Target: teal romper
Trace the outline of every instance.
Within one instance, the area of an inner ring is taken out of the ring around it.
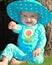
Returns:
[[[39,23],[38,23],[33,26],[28,26],[17,24],[17,30],[12,30],[13,32],[17,34],[18,32],[19,34],[17,44],[18,46],[15,45],[11,43],[8,44],[1,55],[1,57],[4,56],[6,56],[10,62],[11,58],[12,60],[12,57],[16,58],[18,60],[25,60],[29,63],[35,63],[39,64],[43,63],[44,59],[43,55],[44,53],[44,49],[46,42],[46,35],[45,30],[43,25]],[[41,48],[42,49],[41,53],[37,56],[32,57],[34,56],[32,56],[33,51],[37,49],[37,48]]]

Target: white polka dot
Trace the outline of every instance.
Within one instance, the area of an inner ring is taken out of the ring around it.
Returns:
[[[46,21],[47,23],[47,18]]]
[[[9,9],[11,10],[10,6]]]
[[[13,18],[13,16],[10,17]]]
[[[45,13],[46,15],[48,14],[46,13]]]
[[[19,5],[17,3],[14,5]]]
[[[9,11],[12,12],[12,10]]]
[[[29,9],[32,10],[32,8]]]
[[[37,7],[34,8],[37,10]]]
[[[14,17],[17,18],[17,16]]]
[[[42,15],[42,12],[41,13]]]
[[[24,5],[27,6],[27,4]]]
[[[22,4],[19,5],[22,6]]]
[[[37,4],[34,4],[34,6],[37,6]]]
[[[24,8],[27,10],[28,10],[28,8]]]
[[[32,6],[32,4],[29,5]]]
[[[24,8],[19,8],[22,10]]]

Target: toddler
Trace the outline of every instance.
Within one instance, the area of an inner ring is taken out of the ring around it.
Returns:
[[[18,46],[13,45],[15,44],[9,43],[4,50],[1,55],[2,61],[1,60],[0,65],[8,65],[8,61],[12,61],[11,62],[12,65],[15,64],[13,65],[23,63],[25,61],[26,61],[30,64],[35,64],[33,63],[39,64],[43,63],[44,59],[43,55],[44,53],[44,48],[46,44],[46,35],[45,30],[43,25],[44,25],[48,24],[51,20],[51,14],[49,10],[43,6],[38,2],[34,0],[30,1],[31,0],[25,0],[21,1],[15,1],[11,3],[7,6],[7,12],[10,18],[16,22],[11,21],[8,26],[8,28],[12,30],[13,32],[17,34],[18,33],[19,34],[18,41],[17,42]],[[18,22],[18,24],[15,23]]]

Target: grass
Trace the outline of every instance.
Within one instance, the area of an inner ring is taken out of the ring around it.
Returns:
[[[40,65],[52,65],[52,55],[51,57],[49,56],[50,57],[45,57],[44,63],[43,64],[39,64]],[[28,63],[24,63],[26,64],[19,64],[22,65],[28,65]],[[34,64],[34,65],[38,65],[38,64]]]

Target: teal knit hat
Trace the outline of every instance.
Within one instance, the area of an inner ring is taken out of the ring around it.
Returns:
[[[50,11],[39,2],[35,0],[18,0],[20,1],[15,1],[9,4],[8,3],[7,9],[7,13],[10,18],[16,22],[20,23],[21,22],[20,13],[22,11],[27,12],[31,12],[39,14],[41,16],[38,20],[38,22],[44,25],[48,24],[52,19],[52,15]]]

